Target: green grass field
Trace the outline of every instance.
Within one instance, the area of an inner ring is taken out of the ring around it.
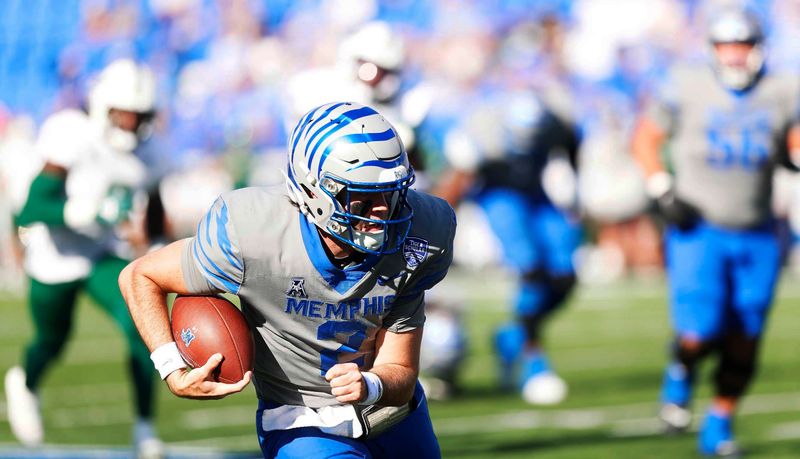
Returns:
[[[470,298],[466,314],[470,335],[470,355],[463,372],[463,392],[452,401],[431,403],[431,412],[445,458],[674,458],[695,457],[695,435],[668,438],[660,437],[655,419],[657,394],[669,335],[663,281],[625,282],[609,286],[583,288],[574,296],[569,307],[553,320],[546,335],[554,365],[571,386],[568,401],[556,408],[536,409],[525,405],[515,393],[502,393],[495,389],[495,366],[490,347],[492,329],[508,317],[504,304],[512,286],[503,274],[473,275],[455,272],[447,287]],[[122,343],[111,322],[88,301],[82,301],[77,311],[79,315],[73,337],[61,361],[48,376],[41,393],[46,423],[47,453],[64,451],[78,457],[127,457],[133,411],[122,358]],[[800,293],[796,280],[783,280],[763,350],[763,366],[737,424],[738,438],[752,458],[800,457],[800,311],[796,309]],[[196,457],[224,451],[242,457],[258,456],[254,427],[255,396],[252,388],[223,400],[203,402],[177,399],[163,387],[159,395],[158,428],[173,457]],[[0,371],[18,363],[22,345],[32,330],[23,299],[6,298],[0,301]],[[23,453],[11,436],[5,416],[4,402],[0,402],[0,457],[18,457]],[[708,375],[712,365],[705,365],[695,410],[700,414],[709,397]]]

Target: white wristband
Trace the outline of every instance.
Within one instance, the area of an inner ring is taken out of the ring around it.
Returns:
[[[381,398],[383,394],[383,384],[378,375],[370,372],[361,372],[367,388],[367,395],[366,399],[359,403],[362,405],[372,405],[378,402]]]
[[[179,351],[175,342],[173,341],[164,344],[158,347],[151,353],[150,357],[154,364],[156,369],[159,373],[162,380],[167,378],[172,372],[187,367]]]
[[[667,172],[663,171],[659,171],[651,175],[646,182],[646,191],[649,197],[655,199],[659,198],[672,188],[673,180],[671,175]]]

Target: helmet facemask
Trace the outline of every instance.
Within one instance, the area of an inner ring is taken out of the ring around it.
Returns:
[[[108,114],[109,121],[105,128],[104,137],[109,146],[118,151],[130,152],[136,149],[140,143],[149,139],[153,131],[153,127],[152,123],[154,116],[154,111],[144,113],[121,110],[111,107]],[[115,118],[120,111],[129,114],[123,116],[136,116],[136,121],[130,126],[121,125]]]
[[[332,177],[325,177],[322,181],[322,190],[334,200],[336,207],[326,226],[328,234],[364,253],[377,254],[393,253],[399,250],[410,229],[413,212],[407,201],[407,192],[414,179],[414,175],[410,174],[402,179],[385,183],[368,183],[348,182]],[[376,207],[379,208],[386,204],[385,218],[377,218],[369,215]]]

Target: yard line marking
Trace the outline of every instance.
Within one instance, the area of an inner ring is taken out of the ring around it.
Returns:
[[[626,434],[627,423],[656,419],[658,402],[623,405],[613,405],[575,410],[532,410],[474,416],[445,418],[433,421],[437,435],[465,435],[473,433],[488,433],[512,430],[525,430],[536,427],[579,429],[590,429],[604,427],[616,428],[620,435]],[[794,412],[800,410],[800,392],[773,394],[760,394],[752,395],[744,399],[740,412],[742,416],[786,412]],[[652,421],[647,421],[641,428],[644,433],[652,433],[656,431]],[[706,406],[711,400],[706,399],[697,401],[698,405]]]
[[[60,405],[76,406],[95,405],[102,402],[115,402],[119,404],[125,403],[127,407],[128,403],[127,398],[123,399],[120,398],[130,391],[130,382],[126,382],[94,384],[86,384],[52,387],[44,387],[42,394],[43,399],[46,404],[48,400],[58,400]]]
[[[643,432],[656,432],[652,421],[656,419],[658,405],[656,401],[622,405],[612,405],[581,409],[549,410],[538,410],[534,409],[482,415],[439,418],[434,419],[435,431],[440,435],[463,435],[473,433],[487,433],[511,430],[527,430],[537,428],[561,428],[573,430],[582,430],[609,427],[616,430],[620,436],[632,431],[627,425],[632,422],[644,423]],[[222,409],[204,409],[187,410],[182,417],[181,425],[190,430],[205,430],[223,426],[251,425],[254,421],[254,408],[250,406],[235,406]],[[739,414],[748,415],[800,411],[800,392],[750,395],[744,401]],[[697,405],[704,406],[710,403],[709,399],[697,400]]]
[[[614,422],[611,427],[611,436],[620,438],[650,436],[657,435],[663,432],[664,426],[662,422],[654,416],[650,417],[624,420]],[[695,424],[698,416],[693,416],[692,426],[687,430],[690,432],[696,432],[697,428]]]
[[[30,458],[73,459],[96,458],[102,459],[111,458],[130,459],[136,452],[129,446],[125,446],[102,444],[84,444],[80,445],[62,444],[46,444],[37,448],[25,448],[16,443],[0,443],[0,458]],[[189,459],[198,458],[209,459],[246,458],[261,457],[261,454],[255,456],[258,446],[254,434],[248,435],[254,444],[256,443],[252,453],[244,452],[233,452],[225,451],[216,444],[207,443],[202,447],[183,446],[176,443],[165,444],[166,457],[170,459]],[[234,437],[219,437],[222,439]]]
[[[800,422],[795,421],[791,422],[788,422],[775,425],[767,432],[766,437],[767,439],[772,441],[793,440],[800,439]]]
[[[226,426],[237,426],[249,424],[255,425],[255,417],[257,405],[255,402],[250,405],[244,406],[230,406],[222,408],[208,408],[189,410],[184,413],[181,420],[180,425],[190,430],[200,430],[211,429]]]
[[[129,409],[124,409],[100,406],[91,406],[93,407],[59,409],[51,411],[47,414],[47,418],[50,424],[55,427],[64,429],[68,428],[89,427],[132,424],[133,418]]]

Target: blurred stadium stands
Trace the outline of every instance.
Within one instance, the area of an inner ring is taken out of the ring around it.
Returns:
[[[587,241],[578,255],[584,282],[610,282],[629,272],[648,273],[660,271],[659,236],[651,220],[640,217],[646,210],[643,185],[627,149],[634,116],[659,85],[665,69],[678,58],[701,59],[707,49],[701,27],[707,14],[726,0],[85,0],[1,0],[0,5],[0,291],[20,291],[23,285],[11,222],[17,176],[30,167],[31,143],[43,118],[61,108],[82,106],[87,84],[102,67],[117,57],[133,57],[151,65],[159,78],[160,111],[150,160],[163,163],[162,191],[175,238],[191,234],[197,220],[219,192],[237,186],[280,182],[287,134],[284,127],[294,122],[287,88],[293,77],[304,70],[341,65],[340,42],[361,24],[376,19],[390,23],[406,40],[406,62],[402,71],[402,89],[416,121],[415,134],[428,174],[433,181],[443,167],[443,140],[462,112],[494,86],[528,86],[563,103],[583,134],[581,170],[577,186],[587,227]],[[800,72],[800,0],[754,0],[748,3],[766,19],[769,68]],[[499,255],[489,232],[474,206],[462,209],[457,260],[462,266],[478,268],[494,263]],[[776,193],[777,214],[788,218],[787,245],[800,233],[800,185],[797,178],[782,175]],[[666,331],[660,297],[650,301],[646,322]],[[768,369],[777,373],[792,357],[782,354]],[[585,384],[590,392],[597,376],[591,373]],[[463,438],[450,438],[451,451]],[[642,311],[639,304],[630,305],[630,313]],[[639,399],[649,401],[651,387]],[[775,385],[775,391],[797,389]],[[589,336],[582,328],[573,335]],[[652,345],[651,334],[641,340]],[[588,337],[584,349],[595,345]],[[489,363],[479,373],[489,373]],[[609,406],[620,401],[609,397]]]

